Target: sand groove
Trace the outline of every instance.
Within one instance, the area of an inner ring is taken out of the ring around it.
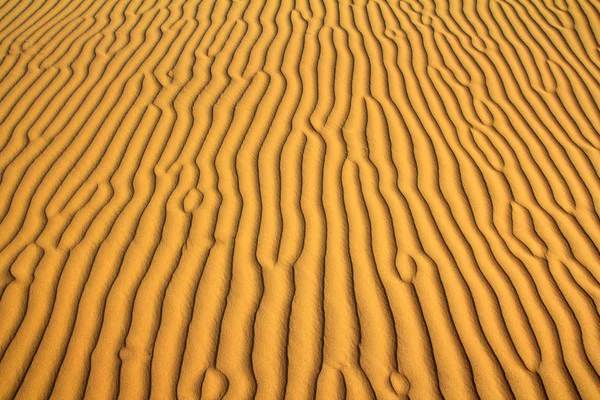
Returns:
[[[107,0],[0,0],[0,399],[150,398],[155,399],[376,399],[556,399],[600,397],[600,6],[596,0],[294,0]]]

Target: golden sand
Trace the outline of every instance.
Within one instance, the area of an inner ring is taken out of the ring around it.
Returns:
[[[593,0],[0,0],[0,399],[364,399],[600,399],[600,2]]]

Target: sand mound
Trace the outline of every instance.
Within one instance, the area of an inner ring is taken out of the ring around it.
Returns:
[[[600,394],[600,4],[595,0],[105,0],[0,0],[0,399],[249,399],[474,399],[598,399]]]

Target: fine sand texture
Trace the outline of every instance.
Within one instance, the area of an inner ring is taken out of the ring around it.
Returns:
[[[0,399],[158,399],[323,399],[600,399],[600,0],[0,0]]]

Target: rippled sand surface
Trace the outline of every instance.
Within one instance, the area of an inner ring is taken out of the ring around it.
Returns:
[[[442,399],[600,399],[600,2],[593,0],[0,0],[0,399]]]

